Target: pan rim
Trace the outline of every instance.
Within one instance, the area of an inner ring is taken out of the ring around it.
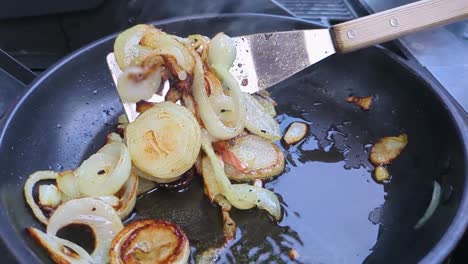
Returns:
[[[429,89],[445,106],[458,134],[464,143],[463,149],[465,156],[468,155],[468,120],[455,101],[441,85],[433,81],[428,77],[418,72],[414,65],[383,48],[377,47],[393,60],[398,63],[408,71],[420,81],[430,88]],[[438,263],[448,256],[462,236],[468,225],[468,210],[463,208],[468,208],[468,168],[465,166],[465,180],[464,191],[457,212],[449,226],[441,238],[420,261],[423,263]],[[13,121],[16,114],[27,100],[31,94],[35,92],[43,81],[56,72],[59,68],[88,50],[105,42],[116,37],[121,32],[117,32],[95,41],[71,53],[60,60],[38,76],[28,87],[27,92],[23,95],[14,108],[8,112],[0,126],[0,148],[4,140],[7,131]],[[21,237],[18,237],[12,226],[5,208],[0,208],[0,223],[3,227],[0,230],[0,238],[9,252],[18,261],[22,263],[40,263],[38,257],[30,248]],[[311,26],[324,28],[323,25],[292,17],[277,15],[250,13],[231,13],[229,14],[208,14],[178,17],[155,21],[150,23],[156,25],[161,25],[184,21],[219,18],[263,17],[267,18],[287,20],[307,24]],[[19,238],[17,239],[7,239],[9,238]]]

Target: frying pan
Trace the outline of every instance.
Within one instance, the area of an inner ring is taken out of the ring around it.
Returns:
[[[467,165],[468,131],[466,116],[443,89],[405,61],[382,48],[374,47],[352,53],[333,56],[269,90],[278,104],[278,120],[283,131],[291,121],[302,120],[311,125],[307,139],[292,147],[279,143],[285,154],[287,162],[283,175],[267,183],[266,187],[275,191],[280,197],[285,217],[279,224],[275,223],[261,210],[234,211],[233,216],[238,226],[237,237],[221,255],[220,263],[274,262],[279,263],[291,262],[287,253],[292,247],[300,254],[297,263],[439,263],[448,255],[462,235],[468,223],[468,169]],[[28,91],[5,120],[0,137],[0,236],[8,249],[20,263],[52,262],[47,255],[25,232],[25,227],[32,226],[43,228],[33,217],[22,196],[22,189],[27,176],[36,170],[62,170],[76,168],[81,162],[104,144],[105,135],[115,129],[118,117],[123,111],[105,61],[106,53],[111,52],[116,34],[82,48],[59,62],[35,80]],[[129,220],[153,217],[175,222],[185,230],[191,242],[192,258],[207,248],[218,246],[223,242],[220,211],[203,196],[201,177],[195,177],[194,181],[185,191],[177,192],[159,189],[138,199],[135,212]],[[292,18],[266,15],[235,14],[194,17],[161,21],[154,24],[166,31],[182,36],[199,33],[209,36],[221,31],[233,35],[321,27],[312,23]],[[368,161],[369,146],[382,136],[397,135],[403,132],[408,133],[409,143],[404,151],[389,167],[393,179],[387,184],[377,184],[372,177],[372,166]],[[441,184],[444,191],[443,201],[428,222],[420,230],[412,228],[428,207],[435,179]],[[349,94],[375,97],[370,111],[364,111],[344,101]]]

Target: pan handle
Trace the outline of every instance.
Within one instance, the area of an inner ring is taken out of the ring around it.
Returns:
[[[337,52],[344,53],[392,40],[411,33],[443,25],[468,18],[468,0],[423,0],[395,8],[339,24],[332,27]]]
[[[36,76],[35,74],[12,57],[0,49],[0,83],[3,85],[0,88],[0,122],[6,114],[16,103],[23,94],[28,90],[27,85],[31,83]]]

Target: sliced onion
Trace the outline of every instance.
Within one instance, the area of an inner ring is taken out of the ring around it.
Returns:
[[[243,106],[244,104],[242,93],[236,81],[224,66],[216,65],[212,65],[213,69],[215,70],[218,77],[220,77],[229,89],[230,96],[232,97],[233,104],[234,106],[232,110],[234,112],[235,116],[232,126],[226,126],[218,116],[210,102],[205,86],[203,64],[198,54],[194,50],[192,53],[196,62],[194,70],[194,77],[192,89],[193,95],[198,107],[198,112],[206,128],[211,135],[218,139],[228,139],[234,137],[242,132],[245,124],[245,118],[246,112]]]
[[[254,97],[250,94],[244,93],[244,99],[247,109],[248,114],[246,118],[245,127],[251,132],[258,135],[273,141],[281,139],[281,134],[280,130],[279,125],[276,121]]]
[[[212,38],[208,45],[208,61],[209,65],[218,65],[222,67],[227,70],[231,67],[236,57],[236,46],[234,42],[230,37],[223,33],[219,33],[214,37]]]
[[[47,225],[49,221],[47,217],[44,214],[41,209],[35,201],[33,195],[33,189],[37,182],[44,180],[53,180],[57,179],[58,175],[55,171],[37,171],[29,176],[25,184],[24,189],[24,194],[26,201],[30,207],[33,212],[34,216],[42,223]]]
[[[200,150],[201,140],[201,133],[199,124],[191,112],[184,107],[171,102],[165,102],[154,105],[154,107],[141,114],[134,122],[130,123],[126,131],[127,143],[134,167],[143,173],[136,173],[140,176],[158,182],[165,182],[177,180],[180,176],[192,167],[196,160]]]
[[[369,157],[370,161],[376,166],[381,165],[385,165],[390,163],[399,156],[408,143],[408,136],[404,133],[398,136],[393,136],[380,138],[374,145],[371,150]]]
[[[87,196],[101,196],[112,195],[118,192],[128,178],[129,178],[131,169],[131,160],[129,152],[126,146],[123,143],[113,142],[106,145],[95,154],[83,162],[76,172],[77,181],[79,192]]]
[[[151,190],[157,187],[157,183],[155,182],[142,177],[139,177],[138,184],[137,195],[140,195],[146,193]]]
[[[88,264],[95,263],[92,258],[83,248],[76,244],[70,241],[56,237],[56,236],[45,233],[33,227],[29,227],[27,230],[31,237],[39,243],[48,252],[50,257],[57,263],[84,264]]]
[[[439,204],[441,199],[441,188],[440,184],[435,181],[434,180],[434,185],[433,190],[432,197],[428,207],[423,215],[414,226],[415,229],[418,229],[424,225],[430,218],[433,215]]]
[[[123,70],[128,67],[135,58],[141,57],[147,54],[152,49],[139,45],[140,41],[146,31],[151,29],[152,27],[148,25],[142,25],[140,24],[126,30],[118,35],[114,44],[114,54],[117,62],[121,70]]]
[[[119,204],[117,208],[115,208],[120,218],[123,219],[127,217],[133,210],[135,206],[136,202],[138,186],[139,186],[139,177],[135,174],[132,173],[131,175],[122,188],[123,188],[120,192],[124,191],[119,200]]]
[[[117,83],[117,89],[120,96],[123,102],[130,103],[135,103],[142,100],[149,100],[153,95],[159,88],[161,84],[161,69],[155,69],[143,67],[135,66],[127,67],[119,77]]]
[[[127,226],[113,238],[110,254],[110,264],[141,263],[160,263],[183,264],[187,263],[190,253],[189,242],[186,235],[179,226],[166,221],[153,219],[134,221]]]
[[[211,162],[209,163],[203,164],[203,170],[210,172],[206,175],[214,175],[216,178],[216,182],[220,192],[233,206],[241,210],[253,208],[256,204],[259,208],[267,210],[278,222],[281,218],[281,207],[278,199],[274,193],[266,189],[246,184],[231,184],[225,173],[220,159],[216,155],[209,141],[203,139],[202,146],[204,151],[207,155]]]
[[[306,136],[308,129],[308,125],[302,122],[293,122],[288,128],[283,138],[285,142],[289,145],[295,144],[296,143],[300,141]]]
[[[40,185],[39,188],[39,202],[41,205],[53,208],[57,207],[61,202],[62,199],[60,191],[58,190],[56,186],[52,184],[47,184],[49,185]]]
[[[251,95],[262,105],[266,113],[268,113],[270,116],[275,117],[277,114],[275,108],[274,100],[268,97],[268,99],[262,95],[256,94]],[[264,89],[263,91],[265,91]]]
[[[76,177],[73,171],[69,170],[68,171],[64,171],[58,174],[57,181],[57,185],[58,189],[62,192],[63,200],[67,200],[79,198],[81,197],[81,195],[78,188],[77,181]]]
[[[68,201],[57,208],[49,220],[49,223],[47,227],[47,234],[55,236],[60,229],[71,224],[83,224],[88,226],[92,229],[95,236],[95,247],[91,255],[95,263],[107,263],[109,260],[109,253],[111,242],[114,237],[123,227],[121,220],[114,208],[102,201],[94,198],[82,198]]]

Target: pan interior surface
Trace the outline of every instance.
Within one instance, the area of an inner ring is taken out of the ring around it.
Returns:
[[[275,223],[261,210],[234,211],[233,218],[238,226],[236,239],[221,254],[219,263],[236,263],[267,262],[288,263],[292,261],[288,255],[292,248],[300,254],[297,263],[414,263],[420,260],[433,248],[445,233],[456,214],[463,195],[467,160],[460,135],[449,112],[440,99],[416,74],[380,49],[371,48],[354,53],[330,57],[271,89],[272,96],[278,104],[277,117],[283,133],[292,121],[306,122],[310,128],[306,139],[293,146],[278,142],[286,157],[286,168],[282,175],[267,183],[266,187],[279,194],[285,216],[280,223]],[[33,84],[33,90],[18,107],[1,138],[0,197],[3,214],[11,228],[10,246],[20,260],[31,262],[51,262],[42,249],[26,235],[24,228],[30,226],[43,228],[33,217],[22,196],[22,189],[27,176],[37,170],[64,170],[74,168],[103,145],[106,134],[115,130],[118,117],[123,111],[105,62],[105,55],[112,50],[114,38],[108,38],[63,61]],[[205,250],[223,244],[221,215],[218,208],[210,203],[203,193],[201,178],[197,177],[183,193],[158,189],[139,198],[135,212],[128,221],[141,218],[154,218],[165,219],[179,224],[189,237],[192,248],[192,261]],[[199,32],[210,37],[221,31],[233,36],[251,33],[311,28],[315,25],[287,18],[251,15],[202,18],[169,22],[159,25],[163,30],[182,36]],[[400,156],[388,167],[393,177],[388,184],[377,184],[372,177],[373,168],[367,159],[370,146],[383,136],[393,136],[404,132],[408,134],[409,144]],[[436,212],[423,228],[416,230],[412,227],[423,214],[431,198],[433,183],[437,179],[447,194]],[[373,96],[374,102],[369,111],[363,111],[356,106],[345,102],[345,98],[351,94],[362,96]]]

